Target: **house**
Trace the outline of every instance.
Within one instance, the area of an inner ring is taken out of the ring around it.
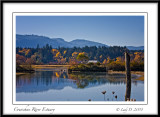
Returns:
[[[97,63],[99,61],[95,60],[89,60],[88,63]]]

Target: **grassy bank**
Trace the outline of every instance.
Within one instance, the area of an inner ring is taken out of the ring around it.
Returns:
[[[39,68],[37,69],[45,68],[49,68],[62,67],[70,67],[70,65],[31,65],[33,69],[34,68]]]
[[[22,65],[16,65],[16,74],[20,73],[18,74],[27,73],[33,73],[35,70],[30,66],[32,65],[24,65],[26,66]]]
[[[74,72],[106,72],[106,67],[104,67],[99,65],[93,64],[78,64],[80,65],[76,65],[69,67],[68,71],[69,73]]]
[[[29,74],[29,73],[24,72],[26,73],[20,72],[16,72],[16,76],[20,75]]]
[[[144,81],[144,72],[140,71],[131,71],[131,74],[139,75],[141,76],[134,80],[139,80]],[[127,72],[123,71],[115,71],[109,70],[108,73],[110,74],[114,74],[112,73],[116,74],[115,73],[125,74]]]

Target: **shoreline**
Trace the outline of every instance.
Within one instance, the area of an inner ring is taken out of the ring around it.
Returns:
[[[33,65],[31,66],[35,69],[40,69],[45,68],[43,69],[48,68],[62,67],[68,67],[71,65]],[[137,75],[137,78],[133,79],[136,80],[144,81],[144,71],[131,71],[131,74]],[[119,74],[117,73],[121,74],[125,74],[127,72],[123,71],[118,71],[108,70],[108,74],[117,74],[115,73]],[[28,72],[16,72],[16,75],[19,75],[28,74]],[[79,72],[77,71],[71,71],[74,72]]]
[[[134,79],[136,80],[144,81],[144,72],[142,71],[131,71],[131,74],[138,75],[140,75],[136,78]],[[113,74],[117,73],[118,75],[118,73],[123,74],[125,74],[125,71],[115,71],[109,70],[108,72],[109,74]]]
[[[30,73],[24,72],[16,72],[16,75],[21,75],[28,74]]]
[[[32,68],[41,69],[46,68],[50,68],[63,67],[67,67],[67,68],[71,66],[69,65],[32,65],[31,64]]]

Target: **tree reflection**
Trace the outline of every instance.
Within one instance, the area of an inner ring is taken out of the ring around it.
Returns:
[[[120,85],[125,84],[125,75],[120,74],[116,75],[112,74],[108,74],[103,72],[102,73],[98,72],[90,73],[92,72],[80,73],[74,73],[68,74],[67,72],[57,71],[37,71],[37,72],[30,74],[28,74],[16,76],[16,86],[17,88],[23,86],[23,85],[34,84],[34,85],[36,84],[37,86],[42,85],[45,87],[46,86],[55,85],[55,83],[61,84],[62,85],[68,82],[72,83],[71,82],[77,86],[77,88],[83,88],[81,89],[88,87],[93,87],[97,85],[105,84],[109,84]],[[137,82],[137,81],[133,81],[133,82],[136,86]],[[68,84],[67,84],[68,86],[70,85]]]

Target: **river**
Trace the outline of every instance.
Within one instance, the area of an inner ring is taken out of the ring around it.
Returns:
[[[124,101],[125,99],[125,93],[126,89],[125,76],[124,74],[110,74],[103,72],[94,72],[78,73],[74,73],[70,74],[65,70],[60,70],[49,68],[51,69],[38,69],[34,72],[36,73],[17,75],[16,78],[16,101],[88,101],[89,99],[92,101]],[[138,76],[132,74],[131,91],[131,98],[136,99],[136,101],[144,101],[144,81],[139,81],[134,79]],[[101,92],[106,91],[105,95]],[[114,94],[111,92],[115,92]],[[117,96],[117,98],[114,97]]]

